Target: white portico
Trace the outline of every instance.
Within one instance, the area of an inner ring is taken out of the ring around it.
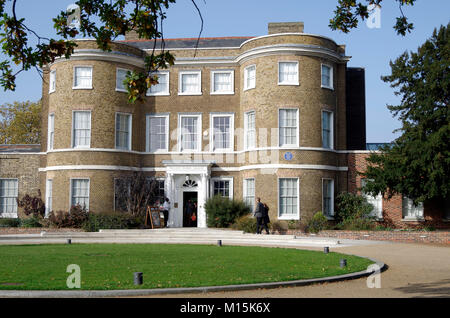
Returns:
[[[204,206],[209,196],[210,183],[211,165],[215,163],[211,161],[172,160],[162,161],[166,169],[166,176],[165,189],[166,195],[169,199],[171,204],[171,208],[169,216],[168,226],[173,228],[179,227],[183,227],[183,216],[187,198],[197,198],[197,227],[206,228],[206,212]]]

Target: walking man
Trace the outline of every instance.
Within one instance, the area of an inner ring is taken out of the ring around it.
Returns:
[[[168,198],[165,198],[165,201],[163,205],[164,223],[164,227],[168,227],[169,214],[170,208],[170,203]]]
[[[264,214],[264,209],[265,211],[264,205],[260,202],[260,198],[259,197],[255,200],[257,201],[256,204],[255,208],[254,215],[256,218],[257,229],[256,230],[256,234],[261,234],[262,227],[264,220],[263,216]]]

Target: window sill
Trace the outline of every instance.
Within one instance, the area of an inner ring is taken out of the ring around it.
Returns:
[[[406,222],[421,222],[425,221],[425,219],[420,217],[406,217],[401,219],[403,220],[401,221]]]
[[[170,96],[170,93],[157,93],[153,94],[146,94],[147,97],[164,96]]]
[[[233,91],[231,92],[210,92],[210,95],[233,95],[236,93]]]
[[[73,90],[93,90],[93,87],[72,87]]]
[[[326,89],[333,91],[334,91],[334,87],[330,87],[321,85],[321,88]]]
[[[298,216],[294,216],[290,217],[286,216],[282,217],[284,216],[278,216],[278,220],[283,220],[287,221],[292,220],[296,221],[300,220],[300,217]]]
[[[121,89],[116,88],[115,90],[116,92],[120,92],[127,93],[127,90]]]
[[[179,96],[201,96],[202,94],[202,92],[197,92],[199,93],[178,93]]]
[[[255,87],[257,86],[253,87],[244,88],[243,91],[247,91],[257,88]]]
[[[0,219],[5,218],[18,218],[18,214],[16,213],[1,213],[0,215]]]
[[[51,94],[57,91],[55,90],[51,90],[53,91],[49,91],[49,94]]]
[[[300,85],[299,82],[294,82],[290,83],[278,83],[278,86],[298,86]]]

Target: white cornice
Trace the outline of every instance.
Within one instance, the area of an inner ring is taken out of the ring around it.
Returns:
[[[88,60],[86,61],[98,60],[112,62],[121,63],[136,66],[144,69],[144,59],[136,56],[120,52],[113,51],[109,52],[103,51],[99,49],[81,49],[79,50],[74,50],[74,53],[70,57],[69,61],[81,61]],[[61,57],[56,59],[52,65],[60,62],[67,61],[66,57]]]

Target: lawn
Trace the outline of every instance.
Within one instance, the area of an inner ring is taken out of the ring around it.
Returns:
[[[0,246],[0,289],[29,290],[67,290],[66,281],[70,274],[66,272],[68,264],[76,264],[80,266],[81,274],[81,290],[106,290],[142,288],[146,289],[224,285],[284,281],[315,278],[345,274],[365,270],[372,262],[363,258],[335,253],[324,254],[323,252],[281,248],[246,247],[234,246],[195,245],[122,244],[73,244],[69,245],[42,245]],[[133,286],[133,272],[144,272],[144,284],[140,286]],[[347,258],[347,267],[343,269],[338,265],[341,258]]]

